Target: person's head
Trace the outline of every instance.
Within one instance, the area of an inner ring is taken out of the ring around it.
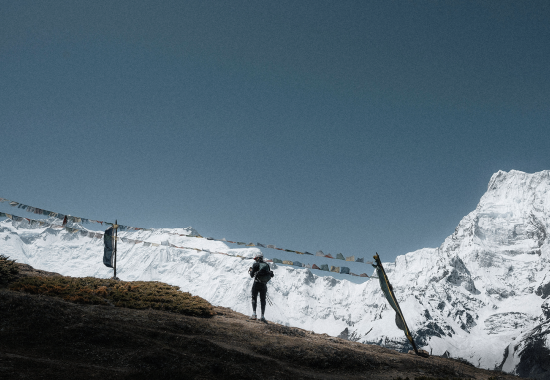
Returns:
[[[254,256],[254,260],[257,262],[263,261],[263,253],[260,252],[258,253]]]

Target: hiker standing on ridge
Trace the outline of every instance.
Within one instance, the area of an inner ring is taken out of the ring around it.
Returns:
[[[267,283],[274,275],[268,263],[264,262],[263,255],[260,251],[254,257],[255,262],[249,270],[249,274],[254,280],[252,288],[252,303],[253,313],[251,317],[252,320],[256,320],[257,299],[258,293],[260,294],[261,312],[261,316],[260,320],[264,322],[266,321],[264,317],[266,303]]]

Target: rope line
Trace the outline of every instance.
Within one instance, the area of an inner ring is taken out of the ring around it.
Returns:
[[[4,198],[0,198],[0,203],[7,202],[10,206],[19,208],[31,213],[52,217],[63,220],[64,224],[67,222],[80,223],[80,224],[93,223],[109,226],[113,226],[114,223],[73,216],[46,210],[24,204]],[[276,247],[276,245],[259,243],[248,243],[237,241],[208,237],[204,237],[200,235],[188,235],[171,232],[167,232],[167,234],[198,238],[235,244],[248,247],[258,247],[272,249],[302,255],[313,255],[315,254],[305,251],[300,251]],[[314,255],[316,256],[353,262],[358,262],[365,263],[364,258],[355,258],[355,256],[351,256],[345,257],[341,252],[334,257],[330,253],[326,254],[320,250]],[[119,231],[139,230],[148,231],[154,231],[152,229],[122,225],[119,224]],[[366,264],[372,264],[372,262],[366,262]]]
[[[86,236],[90,238],[104,239],[104,233],[90,231],[57,224],[43,220],[38,220],[22,217],[16,215],[0,212],[0,217],[5,217],[16,222],[20,222],[24,220],[28,221],[30,226],[44,226],[63,229],[71,233],[75,233],[79,232],[81,236]],[[214,251],[208,249],[204,249],[191,247],[179,246],[169,243],[155,243],[123,237],[116,237],[116,240],[124,243],[139,244],[143,243],[144,246],[161,247],[167,247],[179,249],[194,250],[200,252],[205,252],[211,254],[217,254],[244,259],[252,259],[239,255],[233,255],[226,252]],[[352,273],[341,273],[344,274],[348,274],[354,276],[369,277],[365,274],[359,275]],[[307,268],[310,269],[321,269],[317,267],[318,268]],[[273,260],[266,260],[269,262],[273,262]],[[334,272],[336,271],[332,270],[330,271]]]

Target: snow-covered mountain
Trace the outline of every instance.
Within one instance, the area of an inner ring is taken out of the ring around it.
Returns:
[[[550,171],[529,174],[517,171],[499,172],[492,176],[487,190],[476,209],[462,219],[455,231],[439,248],[427,248],[399,256],[394,263],[384,265],[408,324],[419,346],[434,354],[463,358],[482,368],[501,368],[506,371],[541,379],[550,379],[550,306],[548,299],[550,292],[550,247],[548,234],[550,221]],[[274,305],[268,307],[266,315],[269,320],[367,343],[374,343],[400,350],[409,350],[408,343],[394,321],[395,314],[384,298],[376,278],[359,284],[331,277],[327,273],[274,264],[275,278],[270,282],[268,294]],[[125,280],[157,280],[177,285],[218,305],[229,307],[243,313],[251,313],[249,297],[252,281],[246,271],[257,248],[230,249],[224,242],[174,235],[196,233],[188,229],[159,229],[151,231],[132,231],[118,234],[132,239],[226,252],[246,257],[239,258],[162,246],[156,247],[125,243],[119,243],[118,277]],[[111,277],[113,271],[102,264],[102,240],[53,228],[32,227],[26,222],[2,221],[0,225],[0,253],[37,268],[73,276]]]

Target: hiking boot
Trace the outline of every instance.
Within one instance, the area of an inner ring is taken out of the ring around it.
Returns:
[[[266,319],[262,316],[260,319],[260,321],[265,322],[267,322]]]
[[[252,320],[256,320],[257,318],[256,314],[251,314],[253,315],[249,318]]]

